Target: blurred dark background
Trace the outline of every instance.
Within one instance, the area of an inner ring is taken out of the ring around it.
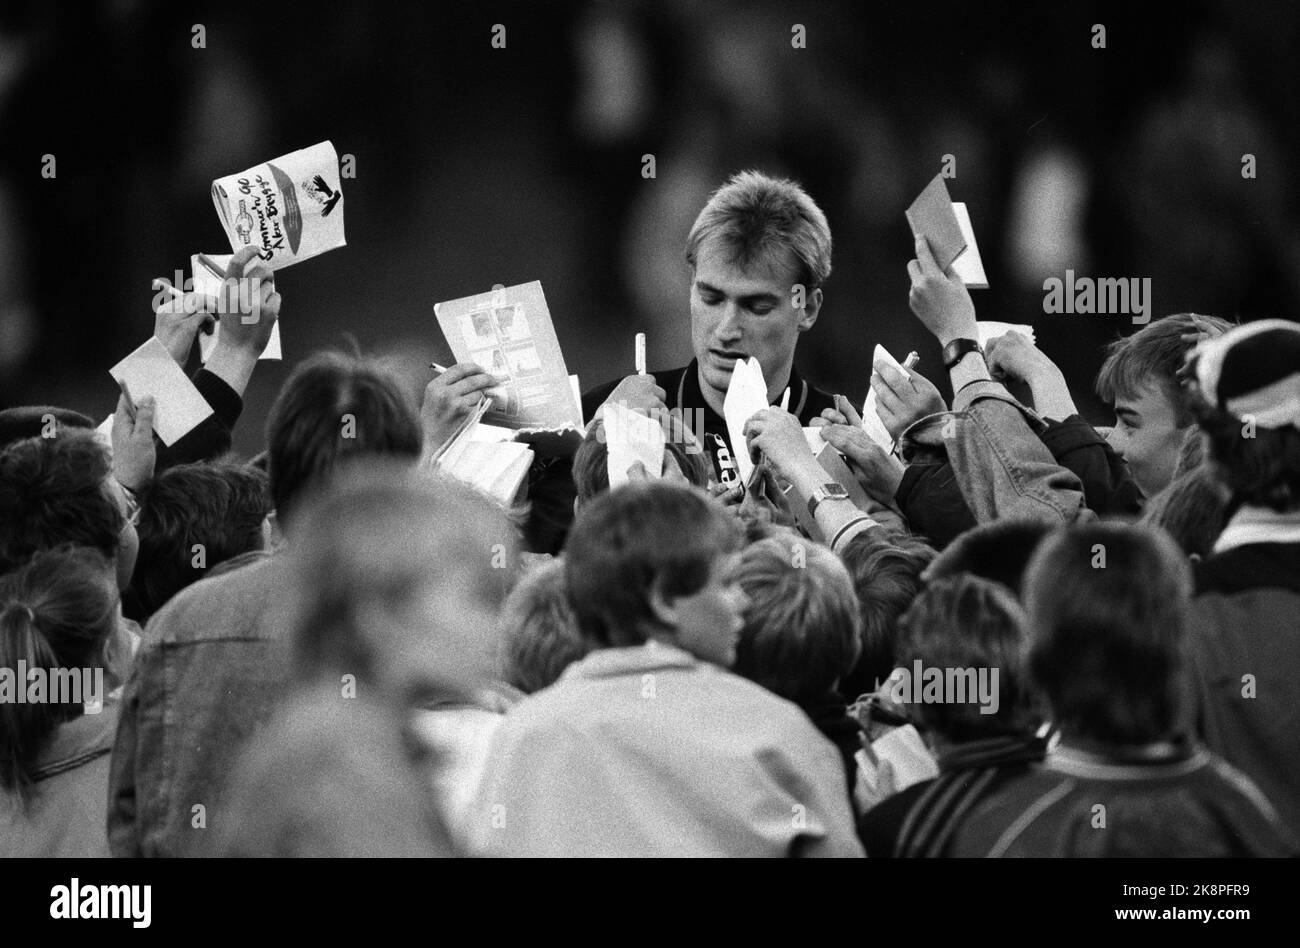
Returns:
[[[938,350],[908,313],[905,265],[912,248],[903,210],[950,153],[957,159],[951,194],[969,206],[992,289],[973,293],[982,318],[1032,323],[1093,421],[1108,420],[1090,391],[1102,344],[1134,328],[1127,316],[1044,316],[1042,280],[1065,273],[1152,278],[1155,315],[1189,309],[1242,318],[1300,315],[1300,222],[1294,159],[1300,133],[1300,4],[1209,0],[1135,11],[1122,4],[609,2],[247,4],[7,0],[0,9],[0,404],[56,403],[104,418],[116,400],[107,369],[151,334],[151,278],[187,268],[190,253],[228,249],[208,192],[212,179],[325,139],[355,158],[356,179],[344,182],[348,246],[280,273],[284,363],[263,363],[249,390],[237,447],[257,451],[269,402],[295,360],[351,335],[423,386],[429,361],[451,358],[431,310],[435,302],[537,278],[542,281],[570,370],[587,386],[632,371],[632,333],[648,332],[651,369],[681,364],[690,357],[684,237],[706,196],[732,172],[750,166],[798,178],[828,213],[836,246],[821,322],[801,343],[800,367],[820,385],[862,398],[872,344],[922,354],[921,370],[938,381]],[[656,155],[657,178],[642,179],[642,154]],[[41,178],[42,155],[56,155],[57,178]],[[807,49],[791,48],[792,25],[806,27]],[[1092,48],[1092,24],[1106,25],[1106,49]],[[192,25],[206,26],[206,49],[191,48]],[[491,48],[494,23],[506,25],[506,49]],[[1256,155],[1257,178],[1242,179],[1244,153]]]

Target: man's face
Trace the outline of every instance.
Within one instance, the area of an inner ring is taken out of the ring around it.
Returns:
[[[736,359],[757,357],[769,386],[784,386],[793,358],[798,336],[814,324],[822,299],[821,289],[804,292],[804,310],[795,309],[793,287],[798,279],[798,269],[792,256],[768,266],[758,262],[743,270],[729,262],[729,256],[714,237],[707,239],[699,250],[691,290],[692,336],[694,353],[699,363],[702,383],[716,393],[726,394]]]
[[[700,659],[724,667],[730,667],[735,663],[737,645],[743,626],[744,611],[748,604],[748,598],[734,576],[740,554],[733,554],[715,559],[707,583],[693,595],[675,598],[672,603],[676,616],[676,645]]]
[[[1146,497],[1151,497],[1173,479],[1186,429],[1178,427],[1176,410],[1172,400],[1161,386],[1153,383],[1133,394],[1118,398],[1115,405],[1117,422],[1107,439],[1111,447],[1124,458],[1136,483]]]

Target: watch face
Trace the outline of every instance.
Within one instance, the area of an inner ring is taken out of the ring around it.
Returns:
[[[830,483],[823,486],[823,493],[827,499],[835,498],[836,499],[843,499],[848,497],[848,492],[843,486],[837,483]]]

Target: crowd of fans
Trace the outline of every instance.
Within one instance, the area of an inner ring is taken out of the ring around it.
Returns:
[[[630,377],[587,393],[588,430],[575,454],[538,459],[515,506],[506,510],[438,470],[434,454],[496,380],[470,365],[430,381],[419,407],[382,365],[359,354],[318,353],[297,365],[270,409],[263,454],[242,460],[229,453],[245,390],[280,309],[270,271],[237,253],[217,307],[159,310],[157,333],[184,367],[203,321],[220,320],[218,350],[192,377],[215,413],[168,448],[152,435],[153,401],[122,396],[107,440],[86,416],[50,405],[0,411],[0,677],[0,792],[0,855],[190,855],[1279,856],[1300,854],[1300,352],[1300,324],[1171,313],[1113,344],[1095,386],[1117,415],[1109,432],[1080,418],[1063,372],[1025,336],[1011,332],[979,348],[975,308],[961,279],[937,267],[922,236],[909,263],[911,310],[944,348],[952,404],[920,373],[877,362],[870,378],[894,452],[868,438],[852,405],[802,379],[792,365],[799,335],[813,328],[830,270],[831,230],[810,197],[794,183],[746,172],[713,195],[687,240],[694,361],[684,369]],[[601,407],[612,400],[662,420],[668,444],[660,471],[636,464],[611,491]],[[733,444],[721,411],[731,367],[744,355],[762,362],[771,406],[747,420],[744,444]],[[28,676],[65,670],[102,675],[102,700],[31,694]],[[807,427],[842,456],[857,484],[838,486],[812,453]],[[757,464],[747,481],[732,462],[743,451]]]

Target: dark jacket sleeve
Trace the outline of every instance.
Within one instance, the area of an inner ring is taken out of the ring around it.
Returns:
[[[1038,435],[1058,463],[1074,473],[1082,483],[1088,507],[1099,515],[1136,515],[1142,511],[1142,495],[1123,461],[1090,424],[1075,414],[1062,421],[1047,421],[1047,428]]]
[[[914,534],[925,537],[936,549],[942,549],[959,535],[977,525],[974,515],[964,499],[952,468],[938,451],[921,459],[914,458],[906,469],[894,497],[910,529]]]
[[[193,377],[194,384],[213,410],[213,414],[168,448],[159,442],[155,470],[160,471],[179,464],[211,460],[231,450],[233,429],[242,412],[243,405],[242,398],[221,378],[205,369],[200,369]]]

